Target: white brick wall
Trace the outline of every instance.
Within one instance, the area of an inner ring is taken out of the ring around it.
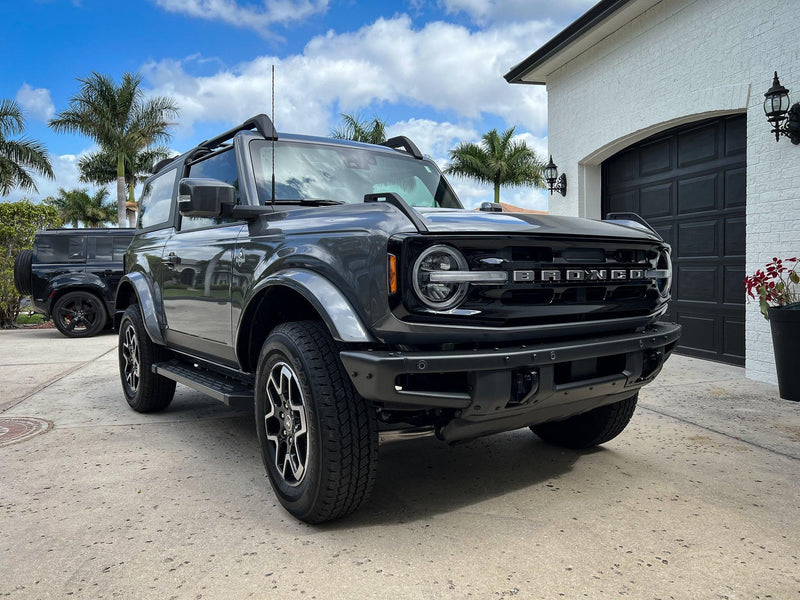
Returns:
[[[598,217],[600,213],[600,163],[626,146],[670,127],[712,116],[741,112],[747,112],[747,187],[746,270],[749,274],[775,256],[800,256],[800,148],[784,137],[776,144],[762,111],[763,93],[771,86],[773,72],[777,70],[794,103],[800,101],[800,38],[795,27],[800,20],[800,0],[663,0],[548,77],[549,149],[561,172],[568,174],[568,196],[551,196],[550,213]],[[754,380],[776,382],[769,326],[751,301],[746,310],[746,375]]]

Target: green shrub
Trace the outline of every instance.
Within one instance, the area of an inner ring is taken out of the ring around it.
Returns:
[[[55,207],[37,204],[24,199],[17,202],[0,202],[0,328],[4,329],[14,327],[19,310],[21,297],[15,287],[13,271],[15,258],[22,249],[32,249],[36,230],[52,227],[59,227],[61,223]]]

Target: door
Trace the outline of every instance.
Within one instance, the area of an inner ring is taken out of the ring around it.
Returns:
[[[604,217],[608,212],[636,212],[647,220],[673,248],[673,299],[664,320],[676,321],[684,327],[677,351],[690,355],[740,365],[744,365],[744,302],[746,171],[746,115],[736,115],[692,124],[661,133],[627,148],[602,164],[602,208]]]

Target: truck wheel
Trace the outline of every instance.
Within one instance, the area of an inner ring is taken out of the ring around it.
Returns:
[[[165,350],[152,342],[146,332],[138,305],[132,304],[125,311],[120,323],[118,353],[120,376],[124,394],[129,405],[137,412],[144,413],[163,410],[171,403],[175,390],[175,382],[153,372],[152,365],[167,358]]]
[[[89,337],[96,335],[106,325],[108,318],[103,302],[92,293],[81,291],[67,292],[57,300],[53,307],[52,314],[55,326],[63,335],[76,338]]]
[[[532,426],[531,430],[544,441],[559,446],[575,449],[586,448],[604,443],[614,438],[622,432],[634,414],[638,398],[637,394],[627,399],[580,414],[561,421],[548,422]]]
[[[14,284],[21,295],[30,295],[32,292],[31,278],[32,270],[33,250],[21,250],[15,259],[14,268]]]
[[[295,517],[307,523],[317,523],[342,517],[356,510],[370,494],[376,477],[378,445],[376,414],[355,391],[339,358],[337,346],[322,323],[313,320],[279,324],[266,340],[259,357],[255,395],[256,426],[264,464],[273,489],[284,508]]]

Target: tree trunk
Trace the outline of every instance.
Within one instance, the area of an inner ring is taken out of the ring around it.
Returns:
[[[494,202],[499,204],[500,200],[500,184],[496,182],[495,181],[494,188]]]
[[[136,226],[137,215],[138,216],[137,212],[131,211],[128,214],[127,205],[126,207],[127,226],[132,228]],[[135,198],[134,194],[135,182],[128,186],[128,203],[135,203]]]
[[[127,197],[126,190],[126,184],[124,174],[124,155],[120,152],[118,156],[117,173],[117,190],[118,226],[122,228],[126,227],[127,220],[126,217],[126,201]]]

